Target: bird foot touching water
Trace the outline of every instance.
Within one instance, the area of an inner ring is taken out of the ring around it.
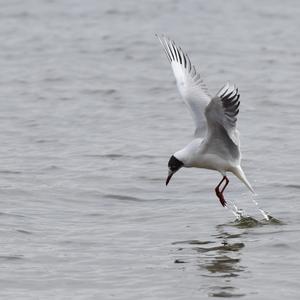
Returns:
[[[224,191],[229,182],[229,179],[225,176],[224,175],[222,179],[215,189],[216,194],[219,199],[220,202],[223,207],[226,207],[227,202],[226,201],[223,194]],[[224,181],[225,181],[225,185],[224,186],[221,190],[220,192],[220,187],[223,182]]]
[[[218,197],[220,202],[223,207],[226,207],[227,202],[226,201],[222,193],[220,192],[217,193],[216,191],[217,197]]]

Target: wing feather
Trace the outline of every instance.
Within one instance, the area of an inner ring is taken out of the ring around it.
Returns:
[[[172,68],[176,81],[178,89],[185,103],[190,111],[196,126],[195,136],[199,136],[204,137],[206,132],[207,124],[205,116],[205,108],[211,100],[211,97],[208,93],[208,91],[200,75],[192,64],[187,54],[183,52],[181,48],[176,46],[175,42],[164,36],[157,36],[165,52],[168,59],[171,64]]]
[[[215,130],[221,126],[225,129],[228,135],[235,145],[239,147],[239,139],[238,132],[236,128],[237,116],[239,112],[239,107],[240,103],[239,98],[240,96],[238,90],[234,85],[227,83],[220,90],[216,95],[210,102],[206,108],[205,113],[208,125],[208,138],[215,135]]]

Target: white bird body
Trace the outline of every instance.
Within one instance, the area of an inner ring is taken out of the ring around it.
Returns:
[[[201,168],[218,171],[224,176],[226,175],[226,172],[230,172],[237,176],[253,193],[254,191],[247,179],[240,165],[240,158],[238,161],[225,159],[219,155],[210,150],[209,146],[206,141],[200,138],[196,138],[187,145],[182,149],[174,153],[174,155],[176,158],[184,163],[184,167],[190,168],[192,167],[197,168]]]
[[[207,89],[195,68],[191,63],[189,57],[171,40],[165,37],[158,37],[171,64],[176,81],[178,89],[191,114],[196,126],[195,137],[189,144],[182,149],[174,153],[169,162],[169,174],[166,184],[168,183],[174,173],[182,167],[192,167],[209,169],[219,171],[224,177],[216,188],[216,193],[222,205],[225,206],[226,202],[223,196],[223,192],[229,181],[226,176],[226,172],[231,172],[235,175],[253,192],[254,192],[241,167],[241,160],[239,134],[236,125],[239,103],[240,105],[238,89],[233,85],[228,83],[222,87],[220,91],[213,97],[210,96]],[[220,192],[219,188],[225,179],[226,183]]]

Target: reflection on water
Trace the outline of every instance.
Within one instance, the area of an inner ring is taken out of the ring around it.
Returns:
[[[223,291],[219,292],[213,292],[209,294],[210,296],[215,297],[222,297],[226,298],[227,297],[241,297],[245,295],[243,294],[239,294],[235,293],[235,294],[230,293],[230,291],[234,289],[233,287],[223,287],[219,288]]]
[[[174,260],[175,263],[189,263],[190,258],[184,258],[184,250],[189,250],[196,254],[196,259],[195,264],[204,278],[214,278],[214,280],[210,280],[206,289],[208,295],[212,297],[240,297],[245,296],[245,292],[242,291],[235,280],[246,271],[250,272],[242,262],[243,250],[246,246],[245,241],[245,237],[249,234],[249,230],[267,225],[282,225],[282,222],[269,215],[267,220],[257,220],[249,216],[240,218],[232,222],[216,226],[217,233],[211,236],[213,240],[207,240],[203,241],[197,240],[189,240],[173,242],[173,245],[182,245],[176,251],[180,251],[181,257]],[[191,258],[195,259],[195,254]]]
[[[220,280],[218,285],[210,286],[208,294],[213,297],[240,297],[245,295],[239,292],[234,282],[235,278],[239,276],[241,272],[245,271],[246,267],[241,264],[242,249],[246,246],[243,242],[236,240],[242,237],[240,236],[244,233],[232,234],[224,230],[224,226],[217,226],[218,233],[216,236],[218,245],[213,247],[203,248],[205,247],[199,247],[195,249],[198,253],[208,253],[209,255],[201,258],[201,261],[198,265],[201,270],[205,270],[208,272],[203,274],[203,276],[210,277],[218,277]],[[234,241],[230,240],[234,239]]]
[[[231,244],[227,243],[228,242],[224,240],[222,245],[221,246],[217,246],[208,248],[204,248],[200,247],[194,249],[198,251],[199,252],[203,252],[201,253],[215,251],[221,252],[234,251],[238,251],[245,246],[244,245],[243,243],[235,243]]]
[[[200,271],[202,276],[208,278],[214,278],[217,280],[210,280],[209,283],[214,283],[214,286],[207,286],[207,292],[210,297],[241,297],[245,294],[240,293],[234,282],[235,278],[245,271],[246,267],[241,264],[241,260],[242,250],[245,246],[241,239],[243,232],[230,234],[232,233],[225,230],[226,225],[217,225],[217,234],[213,235],[212,234],[213,240],[207,241],[191,240],[175,242],[172,244],[176,245],[181,244],[181,247],[185,245],[195,253],[197,253],[196,264]],[[179,259],[175,259],[175,263],[189,262],[181,258]],[[181,252],[186,248],[183,247],[176,249]]]
[[[209,272],[213,273],[217,273],[217,276],[224,277],[234,277],[238,275],[236,274],[235,273],[235,272],[239,272],[243,270],[242,268],[236,266],[239,266],[237,265],[240,261],[240,259],[236,258],[232,258],[226,255],[215,256],[211,261],[203,265]],[[220,272],[223,275],[219,275]]]

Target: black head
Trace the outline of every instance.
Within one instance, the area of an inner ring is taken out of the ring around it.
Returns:
[[[183,167],[184,164],[173,155],[172,155],[170,159],[169,160],[168,165],[169,171],[168,176],[166,182],[166,184],[167,186],[171,178],[179,169]]]

